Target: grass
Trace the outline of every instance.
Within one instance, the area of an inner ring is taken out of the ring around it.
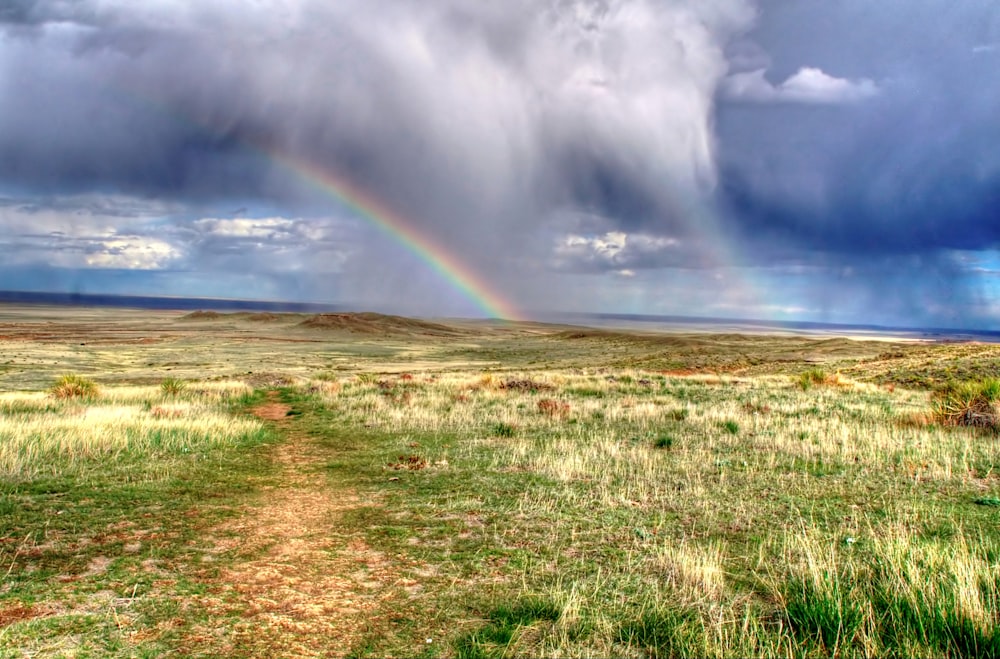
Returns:
[[[177,396],[181,394],[187,386],[186,382],[180,379],[172,377],[169,377],[162,380],[160,384],[161,391],[168,396]]]
[[[83,347],[70,360],[50,344],[18,343],[2,386],[19,389],[0,395],[0,573],[9,572],[0,593],[0,656],[268,655],[262,605],[224,584],[260,559],[239,548],[246,520],[296,487],[269,462],[284,451],[309,446],[293,473],[318,478],[338,507],[324,525],[307,536],[274,537],[274,546],[316,544],[295,564],[302,592],[312,581],[333,576],[356,613],[333,610],[335,633],[320,633],[290,614],[285,630],[313,652],[334,651],[360,656],[495,657],[532,656],[990,657],[998,655],[1000,448],[995,434],[947,420],[942,411],[980,398],[992,405],[1000,388],[985,382],[1000,353],[992,346],[879,344],[766,337],[645,336],[608,332],[482,330],[447,340],[372,336],[336,338],[283,321],[253,324],[223,317],[176,335],[176,343]],[[59,398],[42,389],[67,368],[102,381],[98,397]],[[269,431],[243,413],[276,386],[289,409]],[[265,581],[289,565],[259,563]],[[216,547],[225,528],[233,529],[225,551]],[[337,575],[318,573],[336,555]],[[232,377],[216,381],[203,377],[209,369]],[[283,589],[264,581],[274,599]]]
[[[981,381],[949,382],[936,390],[934,394],[933,415],[938,422],[947,425],[958,425],[994,429],[998,426],[997,402],[1000,398],[1000,380],[986,379]]]
[[[98,394],[98,388],[95,382],[88,378],[74,374],[67,374],[58,378],[50,389],[51,395],[57,398],[64,399],[82,398],[87,399],[96,397]]]
[[[184,403],[169,401],[158,387],[104,387],[100,398],[57,398],[45,393],[0,394],[0,570],[5,575],[0,597],[0,657],[32,655],[155,656],[177,649],[189,632],[209,615],[195,603],[203,593],[206,564],[198,541],[205,529],[234,514],[248,493],[252,480],[266,473],[267,465],[260,453],[269,435],[259,423],[233,413],[233,406],[250,400],[251,393],[243,383],[214,383],[199,389]],[[168,406],[178,413],[159,417],[154,411]]]
[[[484,386],[477,372],[417,374],[405,405],[387,398],[371,383],[344,377],[336,394],[312,395],[314,414],[329,414],[342,429],[368,427],[367,451],[393,459],[404,444],[419,444],[428,464],[447,463],[402,477],[386,502],[401,518],[384,520],[369,541],[437,567],[440,583],[468,582],[460,597],[426,595],[421,605],[447,619],[483,618],[452,638],[451,652],[459,656],[755,656],[990,655],[993,641],[985,622],[997,619],[995,552],[997,536],[982,495],[998,489],[990,478],[1000,459],[997,443],[983,441],[971,430],[930,425],[904,426],[899,419],[932,409],[931,396],[917,391],[881,388],[841,378],[837,387],[803,388],[781,377],[730,378],[725,386],[698,377],[668,377],[656,387],[635,388],[634,382],[593,372],[514,372],[506,381],[530,379],[547,387],[515,389]],[[495,612],[504,602],[555,602],[560,616],[517,625],[498,622]],[[538,403],[554,395],[570,404],[565,419],[537,413]],[[379,474],[353,462],[351,478],[384,494]],[[405,652],[406,645],[383,640],[370,646],[370,654]],[[968,617],[939,615],[957,602],[972,602]],[[496,428],[517,426],[517,435],[500,436]],[[938,600],[913,600],[928,587]],[[963,583],[979,583],[979,601]],[[472,516],[479,522],[472,528],[458,523]],[[919,624],[937,625],[920,637]],[[894,619],[879,617],[888,606]]]

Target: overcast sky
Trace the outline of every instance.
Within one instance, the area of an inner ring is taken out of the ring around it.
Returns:
[[[0,289],[227,297],[349,303],[355,307],[424,315],[477,315],[482,309],[407,246],[302,174],[302,165],[349,182],[489,283],[493,294],[526,311],[592,311],[960,327],[996,327],[1000,320],[1000,5],[993,0],[509,0],[501,3],[482,0],[0,0]]]

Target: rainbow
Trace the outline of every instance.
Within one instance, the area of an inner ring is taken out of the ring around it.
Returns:
[[[465,262],[431,237],[421,233],[415,223],[409,220],[360,186],[318,164],[291,156],[270,145],[260,143],[252,139],[245,138],[240,141],[243,147],[261,155],[269,161],[280,165],[306,183],[332,197],[415,255],[442,279],[468,299],[487,317],[513,321],[526,320],[513,303],[496,290]],[[113,86],[107,90],[178,122],[211,133],[213,128],[159,99],[154,94]]]
[[[360,217],[376,227],[415,255],[442,278],[472,302],[488,317],[509,320],[523,320],[522,315],[512,303],[494,289],[475,271],[445,247],[417,230],[414,223],[408,220],[377,198],[357,185],[321,166],[285,155],[273,149],[264,149],[256,147],[272,161],[281,165],[304,181],[342,203]]]

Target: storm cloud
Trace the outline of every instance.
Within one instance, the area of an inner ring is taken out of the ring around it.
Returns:
[[[417,258],[302,175],[304,166],[348,181],[477,271],[523,308],[584,310],[595,282],[611,292],[628,279],[632,311],[705,313],[723,297],[734,315],[756,315],[774,307],[807,311],[807,317],[855,319],[877,309],[885,322],[989,322],[992,266],[1000,232],[1000,85],[996,85],[1000,19],[993,3],[916,0],[906,5],[908,20],[900,23],[897,3],[743,0],[519,0],[499,4],[470,0],[392,0],[217,2],[19,0],[0,7],[0,142],[1,246],[29,266],[184,273],[183,281],[226,272],[243,287],[232,295],[327,296],[434,313],[469,311]],[[743,289],[725,283],[749,278],[761,283],[768,304],[740,300]],[[882,303],[888,282],[908,282],[891,311]],[[930,308],[943,291],[951,291],[952,306]]]

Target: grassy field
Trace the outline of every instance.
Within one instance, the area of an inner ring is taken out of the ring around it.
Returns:
[[[950,424],[939,390],[999,375],[1000,347],[791,337],[633,333],[535,325],[428,323],[375,317],[311,319],[305,316],[140,314],[7,309],[0,319],[0,493],[0,656],[397,656],[460,657],[579,656],[669,657],[676,656],[1000,656],[1000,445],[995,429]],[[96,390],[61,394],[56,379],[68,371],[95,381]]]

